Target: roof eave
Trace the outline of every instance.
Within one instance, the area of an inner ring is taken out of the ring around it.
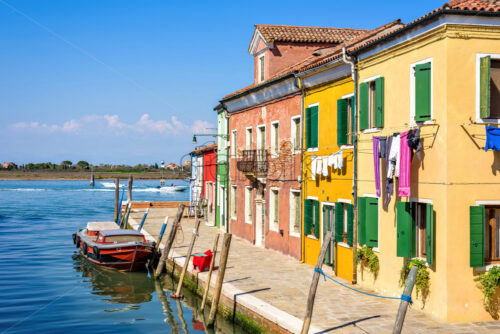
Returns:
[[[284,75],[268,81],[264,83],[257,86],[252,87],[247,90],[240,92],[236,94],[223,99],[219,101],[221,105],[222,104],[226,102],[240,97],[249,94],[253,92],[271,85],[277,82],[294,76],[294,72],[289,72],[291,73],[284,74]]]

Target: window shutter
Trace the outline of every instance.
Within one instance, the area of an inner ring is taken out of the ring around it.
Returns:
[[[352,246],[353,244],[353,210],[354,206],[351,204],[346,204],[347,210],[347,241],[348,245]]]
[[[490,117],[490,79],[491,57],[488,56],[480,58],[480,118],[486,118]]]
[[[330,232],[330,229],[328,225],[329,220],[330,221],[329,217],[330,211],[329,212],[329,207],[325,205],[323,205],[322,210],[322,217],[323,231],[323,235],[324,237],[329,230]],[[331,254],[330,246],[327,250],[323,263],[329,265],[331,264]]]
[[[378,247],[378,198],[366,198],[366,233],[365,231],[366,238],[366,245],[370,247]]]
[[[411,203],[407,202],[397,202],[397,257],[404,257],[408,258],[412,257],[412,222],[411,207]]]
[[[384,77],[380,77],[375,80],[375,126],[378,127],[383,127],[384,125]]]
[[[313,214],[312,201],[308,199],[304,199],[304,235],[309,235],[311,231],[311,229]]]
[[[366,83],[361,83],[360,85],[360,89],[359,96],[360,100],[359,105],[360,105],[359,112],[359,122],[360,122],[359,126],[360,130],[363,130],[368,128],[368,84]]]
[[[471,206],[470,209],[470,267],[481,267],[485,265],[484,237],[485,215],[485,210],[484,206]]]
[[[427,262],[429,265],[433,265],[434,259],[434,224],[433,209],[433,205],[431,204],[427,204],[426,207],[426,258]]]
[[[425,121],[431,119],[431,63],[427,63],[423,64],[417,65],[415,67],[415,121]]]
[[[320,237],[320,217],[319,202],[317,201],[313,201],[314,209],[314,236],[319,239]]]
[[[342,236],[343,232],[344,216],[344,207],[343,203],[338,202],[336,203],[335,204],[335,238],[337,242],[342,242],[343,240]]]
[[[319,110],[318,106],[313,106],[315,107],[311,107],[311,147],[315,148],[318,147],[318,116]]]
[[[338,99],[337,102],[337,142],[338,146],[345,145],[347,144],[347,135],[348,131],[347,127],[348,121],[347,116],[348,118],[348,107],[346,99]]]
[[[350,130],[351,132],[352,137],[356,131],[355,122],[356,108],[355,97],[354,94],[351,98],[351,128]]]
[[[306,144],[306,148],[310,148],[311,146],[311,108],[306,108],[305,111],[305,124]]]
[[[366,231],[366,202],[367,198],[363,197],[358,197],[358,243],[361,244],[366,244],[366,237],[365,239]]]

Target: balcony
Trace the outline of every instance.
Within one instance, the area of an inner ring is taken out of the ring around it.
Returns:
[[[244,150],[242,153],[242,158],[238,159],[237,164],[237,169],[248,177],[261,177],[266,175],[268,171],[268,154],[267,150],[263,149],[257,150]]]

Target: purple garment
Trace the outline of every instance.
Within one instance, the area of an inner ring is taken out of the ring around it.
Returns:
[[[380,197],[381,190],[380,183],[380,173],[379,152],[379,137],[374,136],[373,139],[373,151],[374,171],[375,181],[376,193],[377,197]]]
[[[394,190],[393,178],[387,178],[386,182],[387,181],[385,189],[384,203],[383,203],[385,208],[387,208]],[[389,154],[392,144],[392,142],[393,136],[388,136],[386,146],[386,155],[385,160],[386,164],[386,168],[390,168]]]

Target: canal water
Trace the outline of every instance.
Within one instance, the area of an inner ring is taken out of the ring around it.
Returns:
[[[197,333],[210,332],[204,329],[203,318],[196,310],[200,300],[187,291],[183,291],[186,296],[182,301],[172,300],[169,296],[175,285],[168,277],[160,282],[155,281],[148,273],[124,273],[108,270],[91,264],[77,254],[70,235],[89,221],[113,219],[114,189],[108,188],[98,180],[94,188],[89,187],[88,181],[0,181],[0,333],[159,333]],[[176,201],[188,200],[189,192],[170,193],[158,190],[159,181],[134,181],[133,200]],[[218,318],[215,333],[244,333],[240,329]],[[187,185],[183,180],[167,180],[166,184]]]

